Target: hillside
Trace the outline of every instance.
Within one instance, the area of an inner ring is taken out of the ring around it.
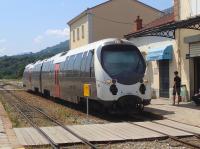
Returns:
[[[30,63],[43,59],[48,58],[58,53],[69,50],[69,41],[64,41],[66,42],[61,42],[61,43],[52,47],[49,47],[36,53],[32,53],[19,55],[11,56],[6,56],[0,57],[0,79],[17,79],[22,77],[25,66]]]

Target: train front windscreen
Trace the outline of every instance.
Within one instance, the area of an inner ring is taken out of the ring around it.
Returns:
[[[104,69],[112,79],[116,79],[117,81],[118,82],[122,84],[129,85],[134,84],[140,81],[144,76],[146,65],[143,57],[138,48],[132,45],[107,45],[102,48],[101,57],[101,62]]]

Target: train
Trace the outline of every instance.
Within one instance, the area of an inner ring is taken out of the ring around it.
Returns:
[[[90,84],[90,91],[89,102],[93,104],[95,108],[100,109],[112,110],[117,109],[130,109],[143,110],[144,106],[150,104],[151,100],[151,89],[148,81],[144,80],[146,69],[146,64],[145,59],[139,49],[132,43],[124,39],[119,39],[112,38],[108,39],[104,39],[78,48],[72,49],[66,52],[60,53],[50,58],[32,63],[26,66],[23,75],[23,86],[27,90],[40,93],[45,96],[52,97],[78,104],[85,103],[87,98],[83,95],[84,90],[83,88],[84,84]]]

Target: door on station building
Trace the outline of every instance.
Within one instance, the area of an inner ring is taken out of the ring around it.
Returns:
[[[54,96],[56,97],[60,97],[60,87],[59,78],[60,64],[55,64],[54,75]]]
[[[194,69],[194,75],[191,77],[195,77],[193,78],[192,79],[194,83],[193,86],[194,84],[193,89],[194,89],[192,94],[193,94],[197,93],[199,88],[200,88],[200,42],[194,42],[196,43],[191,43],[190,46],[190,59],[191,57],[194,64],[193,66],[195,66],[191,69]]]
[[[195,57],[194,60],[194,92],[197,93],[200,87],[200,57]]]
[[[169,98],[169,60],[161,60],[163,61],[159,61],[159,80],[160,84],[159,85],[159,89],[160,97]]]

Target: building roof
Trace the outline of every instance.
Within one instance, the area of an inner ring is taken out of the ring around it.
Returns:
[[[163,25],[175,22],[174,13],[169,13],[171,14],[167,14],[159,18],[158,18],[146,25],[140,30],[133,32],[124,36],[127,38],[130,38],[137,34],[137,35],[141,33],[139,32],[142,32],[149,29],[158,28],[159,26],[163,26]]]
[[[90,13],[90,11],[100,6],[104,5],[113,1],[114,0],[109,0],[105,2],[90,8],[88,8],[82,12],[80,14],[69,21],[68,22],[67,24],[70,25],[77,20],[82,17],[89,13]],[[163,12],[162,11],[148,5],[137,0],[131,0],[134,1],[144,6],[159,12]]]

